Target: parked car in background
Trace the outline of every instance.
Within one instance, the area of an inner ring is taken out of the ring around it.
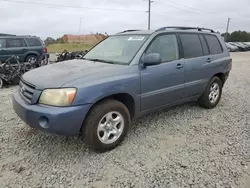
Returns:
[[[226,45],[229,51],[231,52],[235,52],[239,51],[238,47],[230,44],[231,43],[226,43]]]
[[[240,42],[236,42],[237,44],[242,46],[244,50],[244,51],[248,51],[249,49],[247,48],[249,47],[244,44],[245,43]]]
[[[250,44],[249,44],[246,42],[241,42],[246,46],[247,46],[250,51]]]
[[[243,42],[246,44],[249,46],[250,46],[250,42]]]
[[[248,42],[243,42],[243,44],[244,44],[249,47],[250,47],[250,42],[248,45]]]
[[[246,49],[241,45],[235,42],[230,42],[228,43],[234,46],[238,47],[239,51],[246,51]]]
[[[232,61],[225,43],[219,34],[209,29],[185,27],[164,27],[154,31],[125,31],[109,37],[94,47],[85,55],[83,60],[73,60],[45,66],[28,72],[24,74],[20,83],[20,88],[13,96],[13,106],[15,111],[23,121],[32,127],[47,132],[71,136],[81,134],[84,141],[95,150],[102,151],[113,149],[124,139],[133,119],[151,112],[179,104],[192,101],[198,101],[203,108],[210,109],[216,107],[220,100],[223,87],[229,75],[232,65]]]
[[[44,53],[48,53],[47,52],[47,49],[44,43],[39,37],[33,36],[27,36],[7,35],[0,35],[0,61],[4,62],[7,59],[14,55],[18,56],[21,63],[22,62],[30,62],[34,61]],[[49,55],[47,54],[47,58]]]
[[[243,42],[238,42],[238,44],[242,45],[242,47],[246,50],[244,51],[249,51],[250,49],[250,47]]]

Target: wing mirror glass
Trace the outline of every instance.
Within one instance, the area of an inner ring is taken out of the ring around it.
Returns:
[[[159,53],[149,53],[151,54],[147,54],[142,58],[142,62],[144,66],[152,66],[161,64],[161,57]]]

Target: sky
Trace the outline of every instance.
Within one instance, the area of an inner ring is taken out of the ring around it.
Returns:
[[[0,33],[6,33],[28,35],[26,34],[39,36],[44,39],[48,37],[58,38],[65,34],[72,34],[105,33],[112,34],[129,29],[147,29],[148,15],[147,17],[148,0],[0,0]],[[250,32],[250,0],[242,0],[238,1],[234,0],[155,0],[152,4],[151,19],[151,29],[156,29],[165,26],[190,26],[211,28],[220,32],[225,32],[228,18],[231,18],[229,30],[231,32],[235,30],[245,30]],[[80,28],[80,20],[83,21]]]

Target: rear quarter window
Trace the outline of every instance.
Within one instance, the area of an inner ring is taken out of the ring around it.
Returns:
[[[222,47],[217,37],[213,35],[205,35],[206,40],[209,47],[210,52],[212,55],[217,54],[221,54],[223,51]]]
[[[42,44],[39,39],[35,38],[27,38],[25,39],[28,44],[28,46],[33,47],[38,46],[42,46]]]
[[[25,47],[26,46],[25,43],[22,38],[10,38],[6,39],[6,48],[16,48]]]

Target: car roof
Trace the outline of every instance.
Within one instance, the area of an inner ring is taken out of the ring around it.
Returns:
[[[170,26],[166,27],[163,27],[156,30],[126,30],[116,34],[114,35],[150,35],[154,33],[161,33],[174,32],[182,32],[195,33],[200,34],[198,33],[213,34],[218,34],[211,29],[195,27],[191,27],[177,26]]]
[[[11,35],[7,34],[5,35],[0,35],[0,38],[38,38],[40,37],[28,35]]]
[[[129,35],[127,34],[136,35],[150,35],[154,33],[156,31],[154,30],[128,30],[124,31],[120,33],[114,34],[117,35]]]

